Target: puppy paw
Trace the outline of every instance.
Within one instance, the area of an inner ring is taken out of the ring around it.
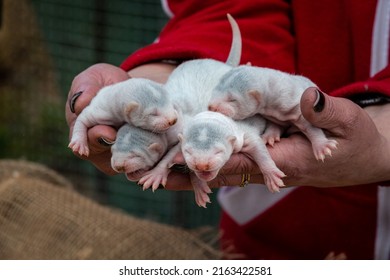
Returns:
[[[261,137],[263,140],[264,144],[269,144],[267,145],[273,146],[275,143],[280,141],[281,136],[283,132],[283,129],[279,126],[275,124],[269,124],[266,128]]]
[[[327,155],[328,156],[332,157],[332,151],[337,149],[338,142],[336,140],[332,140],[328,139],[327,140],[321,143],[314,145],[313,146],[313,151],[316,159],[319,160],[324,161]]]
[[[165,186],[167,182],[167,178],[170,170],[154,169],[145,174],[138,182],[138,184],[143,186],[143,190],[148,190],[146,189],[152,188],[153,192],[158,189],[160,185]]]
[[[200,207],[207,208],[206,204],[209,203],[211,203],[210,199],[207,193],[200,189],[196,188],[194,188],[195,198],[196,204]]]
[[[81,156],[85,156],[88,157],[89,153],[89,148],[87,142],[82,139],[74,139],[69,143],[68,147],[72,149],[73,152],[77,153]]]
[[[274,193],[276,192],[280,192],[280,187],[286,186],[285,185],[282,179],[282,178],[287,176],[284,173],[278,169],[276,169],[264,174],[263,173],[265,183],[270,192]]]

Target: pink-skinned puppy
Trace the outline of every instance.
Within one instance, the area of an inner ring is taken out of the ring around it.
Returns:
[[[326,156],[331,156],[331,151],[337,148],[337,141],[327,138],[323,130],[312,125],[302,116],[300,105],[300,100],[303,93],[308,87],[317,87],[312,81],[303,76],[289,74],[281,71],[268,68],[249,66],[245,65],[234,68],[225,74],[213,91],[212,97],[209,102],[208,110],[219,112],[237,120],[241,120],[256,114],[260,114],[271,121],[287,128],[293,126],[297,128],[306,135],[312,144],[312,149],[317,160],[324,160]]]
[[[169,142],[176,145],[172,147],[158,164],[153,169],[140,179],[139,183],[143,185],[145,190],[151,187],[154,191],[158,186],[166,184],[167,178],[170,172],[170,168],[173,164],[173,159],[181,150],[181,143],[178,143],[178,136],[191,118],[198,113],[207,110],[208,102],[211,96],[213,90],[218,83],[221,77],[233,67],[238,66],[241,58],[241,49],[242,45],[240,29],[233,17],[227,15],[232,31],[232,42],[226,63],[212,59],[197,59],[186,61],[179,65],[171,74],[164,87],[169,93],[171,99],[178,111],[178,118],[176,123],[171,127],[167,131]],[[199,185],[195,176],[193,182],[195,185]],[[203,195],[204,199],[207,196]]]
[[[271,192],[279,192],[279,187],[284,186],[282,179],[285,175],[282,171],[278,169],[271,157],[261,136],[265,130],[266,124],[266,120],[259,115],[254,116],[241,121],[236,121],[218,112],[205,111],[198,114],[191,119],[183,129],[183,133],[179,135],[182,152],[185,161],[188,166],[202,182],[207,182],[213,180],[218,174],[220,170],[230,158],[233,153],[245,153],[256,162],[264,177],[265,183]],[[205,192],[206,188],[198,189],[194,188],[195,192]],[[197,201],[199,205],[205,201]]]
[[[69,146],[73,151],[83,155],[88,156],[89,152],[87,137],[87,130],[91,127],[100,124],[119,127],[125,123],[128,123],[141,128],[155,132],[164,132],[177,122],[177,112],[166,91],[163,85],[147,79],[137,78],[133,78],[103,88],[98,93],[91,101],[91,102],[79,115],[76,120],[73,130],[73,134]]]
[[[126,177],[131,181],[137,181],[160,160],[169,148],[168,144],[167,135],[164,133],[155,133],[129,124],[125,124],[119,128],[115,142],[111,147],[111,151],[112,155],[111,160],[111,165],[114,170],[119,173],[126,173]]]

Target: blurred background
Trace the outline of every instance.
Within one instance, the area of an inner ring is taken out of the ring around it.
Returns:
[[[196,207],[193,192],[143,191],[137,185],[126,180],[125,175],[107,176],[97,170],[93,165],[74,156],[68,147],[68,128],[65,121],[64,108],[69,88],[74,77],[92,64],[103,62],[118,65],[131,53],[141,47],[153,42],[168,19],[162,10],[160,0],[0,0],[0,159],[22,159],[43,164],[57,171],[73,183],[77,191],[105,205],[120,209],[134,216],[190,229],[205,226],[217,227],[219,216],[219,207],[214,193],[211,197],[212,203],[205,209]]]

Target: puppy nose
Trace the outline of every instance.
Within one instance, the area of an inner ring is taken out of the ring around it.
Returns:
[[[196,169],[199,171],[207,171],[211,168],[210,167],[208,162],[197,162],[195,165]]]
[[[208,105],[208,110],[211,111],[215,111],[213,112],[217,111],[217,107],[215,105],[211,104]]]
[[[169,119],[168,123],[170,126],[174,126],[172,125],[176,124],[177,120],[177,118],[175,118],[170,120]]]
[[[123,165],[116,165],[112,168],[119,173],[121,173],[125,172],[125,166]]]

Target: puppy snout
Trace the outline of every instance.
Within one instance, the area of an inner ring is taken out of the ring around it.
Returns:
[[[174,126],[172,125],[176,124],[177,120],[177,118],[174,118],[170,120],[169,119],[168,123],[170,126]]]
[[[216,112],[217,110],[217,106],[213,104],[209,104],[208,106],[208,110],[211,111],[212,111]]]
[[[206,171],[210,170],[210,166],[208,162],[197,162],[195,165],[196,169],[199,171]]]
[[[116,172],[120,173],[124,173],[126,170],[125,166],[123,165],[121,165],[117,164],[119,165],[114,165],[113,168]]]

